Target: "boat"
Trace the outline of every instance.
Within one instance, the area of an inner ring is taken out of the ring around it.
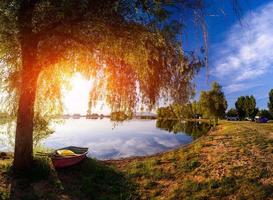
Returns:
[[[72,146],[68,146],[70,147],[67,147],[55,150],[52,154],[51,157],[52,162],[55,168],[63,168],[75,165],[79,163],[85,159],[88,152],[88,148],[78,147]],[[62,154],[62,152],[65,152],[65,154]]]

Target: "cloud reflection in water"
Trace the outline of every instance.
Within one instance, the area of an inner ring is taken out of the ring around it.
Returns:
[[[156,120],[136,120],[126,121],[114,127],[113,123],[109,119],[93,120],[80,119],[76,120],[70,119],[63,124],[55,127],[55,132],[42,142],[43,145],[50,148],[58,148],[71,145],[89,147],[89,157],[94,157],[98,159],[115,159],[124,157],[150,155],[156,153],[165,151],[169,149],[174,148],[182,144],[187,144],[191,142],[192,138],[184,133],[174,134],[167,132],[167,131],[156,128]]]

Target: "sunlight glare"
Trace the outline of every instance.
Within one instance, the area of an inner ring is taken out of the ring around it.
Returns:
[[[66,90],[64,96],[64,105],[65,109],[64,112],[70,114],[78,113],[81,114],[86,114],[86,113],[88,109],[88,104],[89,92],[92,86],[92,80],[88,80],[82,77],[82,75],[78,73],[76,73],[71,79],[71,90]]]

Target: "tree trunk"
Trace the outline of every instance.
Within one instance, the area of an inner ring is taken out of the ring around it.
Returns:
[[[33,123],[34,115],[34,108],[36,95],[37,83],[38,78],[40,70],[37,65],[37,45],[32,42],[23,42],[22,45],[22,67],[21,86],[19,92],[19,102],[17,116],[17,121],[15,142],[14,167],[15,171],[18,171],[29,168],[31,166],[33,158],[33,133],[34,121]]]
[[[21,56],[22,62],[21,75],[21,79],[19,91],[19,102],[17,116],[17,121],[15,143],[14,163],[13,168],[14,166],[15,171],[20,171],[28,168],[31,166],[33,158],[33,129],[34,125],[33,121],[34,115],[34,107],[36,94],[37,82],[40,70],[38,66],[37,57],[37,53],[38,43],[34,34],[32,30],[32,19],[36,1],[32,0],[30,1],[22,1],[20,8],[18,12],[18,19],[19,37],[21,48]]]
[[[26,75],[22,77],[22,85],[20,93],[19,101],[19,105],[17,115],[17,120],[16,135],[15,142],[14,167],[15,171],[20,171],[28,168],[31,166],[33,158],[33,129],[34,125],[33,121],[34,115],[34,106],[35,102],[38,73],[33,73],[27,72],[31,74],[27,77]]]

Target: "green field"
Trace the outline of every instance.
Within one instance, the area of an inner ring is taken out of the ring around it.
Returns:
[[[36,158],[35,167],[23,175],[13,175],[11,167],[12,156],[1,158],[0,177],[0,199],[6,199],[10,198],[17,199],[176,199],[256,199],[273,199],[273,123],[261,124],[250,122],[222,122],[216,128],[186,147],[153,156],[101,162],[96,160],[88,159],[78,166],[58,171],[53,169],[49,160],[41,158]]]

